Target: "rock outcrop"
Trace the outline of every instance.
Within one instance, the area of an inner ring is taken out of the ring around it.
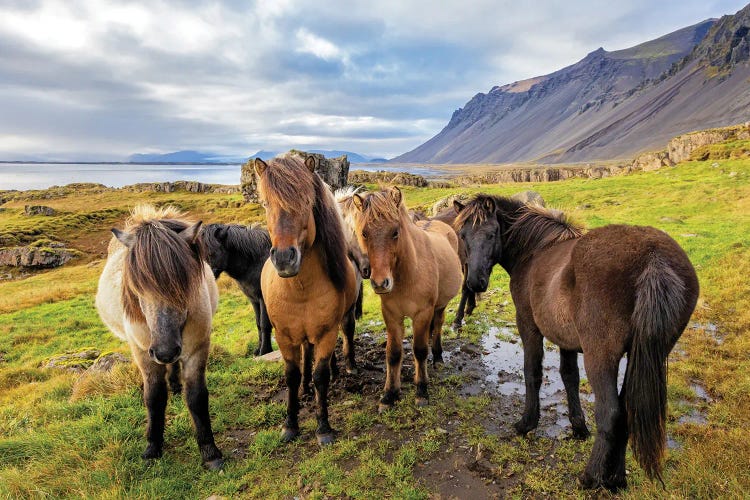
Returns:
[[[283,155],[299,156],[303,159],[311,157],[315,160],[315,171],[322,179],[327,184],[336,190],[347,185],[350,164],[346,155],[334,158],[325,158],[322,154],[314,153],[309,153],[297,150],[291,150]],[[257,185],[257,181],[254,169],[254,158],[252,158],[242,165],[241,170],[240,188],[246,202],[258,202]]]
[[[349,179],[349,184],[386,184],[406,186],[423,187],[428,186],[428,182],[423,176],[404,172],[395,172],[382,170],[373,172],[372,171],[356,170],[351,172]]]
[[[75,251],[59,247],[27,246],[16,247],[0,248],[0,266],[20,267],[41,269],[58,267],[63,265],[80,254]]]
[[[47,206],[37,205],[24,205],[24,214],[28,216],[34,216],[38,215],[47,216],[52,216],[56,214],[56,211],[52,208]]]
[[[509,167],[483,173],[460,176],[451,180],[460,185],[505,183],[516,182],[547,182],[563,180],[574,178],[582,178],[599,179],[630,172],[633,169],[629,166],[617,165],[599,165],[597,166],[570,166],[552,167],[548,166],[514,167]]]
[[[208,184],[195,181],[176,181],[172,182],[139,183],[122,187],[123,190],[135,192],[145,192],[149,191],[169,193],[177,191],[185,191],[195,193],[214,193],[231,194],[239,191],[239,186],[234,185]]]
[[[535,191],[528,190],[521,192],[517,193],[511,196],[511,199],[522,202],[522,203],[536,205],[542,207],[546,206],[545,202],[543,198],[539,193]]]

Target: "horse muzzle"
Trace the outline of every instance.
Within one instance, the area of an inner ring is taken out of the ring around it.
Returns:
[[[270,259],[280,277],[294,277],[299,273],[301,262],[301,253],[298,248],[294,246],[283,249],[279,249],[275,247],[271,248],[270,255]]]
[[[150,359],[155,362],[161,364],[169,364],[173,363],[178,360],[181,354],[181,346],[178,345],[171,348],[162,348],[150,347],[148,351]]]
[[[385,278],[383,281],[379,282],[371,278],[370,281],[373,289],[376,294],[383,294],[390,293],[393,288],[393,280],[390,278]]]
[[[466,281],[466,285],[469,290],[475,293],[480,293],[486,291],[488,286],[488,279],[482,276],[480,277],[475,277],[470,275]]]

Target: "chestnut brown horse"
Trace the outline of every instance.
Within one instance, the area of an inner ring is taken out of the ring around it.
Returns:
[[[254,162],[260,197],[265,207],[271,243],[270,258],[265,264],[261,276],[261,287],[270,320],[276,332],[276,340],[286,365],[286,379],[288,387],[287,417],[282,432],[282,440],[289,441],[298,436],[299,387],[304,370],[302,350],[314,353],[313,379],[317,403],[317,440],[322,445],[332,443],[334,438],[328,417],[328,392],[331,375],[331,360],[337,339],[338,327],[342,325],[345,335],[344,349],[349,369],[353,369],[353,352],[354,312],[357,293],[354,269],[347,256],[346,241],[333,195],[314,171],[315,162],[310,156],[304,162],[293,156],[280,156],[266,163],[259,159]]]
[[[380,401],[379,411],[389,409],[400,396],[402,352],[405,316],[411,317],[413,326],[413,347],[415,362],[416,403],[420,406],[428,403],[428,378],[426,364],[430,335],[432,339],[433,363],[442,362],[441,335],[446,304],[459,292],[462,281],[461,265],[457,253],[457,236],[451,227],[439,221],[421,221],[415,224],[407,212],[400,189],[394,187],[389,190],[369,193],[363,196],[355,194],[353,200],[360,213],[357,219],[357,235],[370,260],[370,283],[381,299],[381,308],[387,331],[386,353],[387,357],[387,370],[384,394]]]
[[[168,377],[174,395],[182,392],[180,371],[185,385],[185,397],[194,425],[196,438],[204,465],[212,470],[220,468],[223,462],[221,453],[215,444],[210,420],[205,373],[209,351],[212,319],[218,304],[218,290],[209,266],[204,260],[199,233],[201,223],[190,220],[174,207],[157,209],[149,205],[135,207],[124,232],[116,229],[108,247],[108,257],[100,279],[96,299],[96,307],[104,323],[118,337],[129,343],[133,358],[143,377],[144,402],[148,413],[147,437],[148,445],[142,456],[146,460],[162,456],[167,399]]]
[[[699,287],[695,271],[684,251],[666,233],[651,227],[609,225],[586,232],[567,221],[564,214],[501,197],[478,195],[467,204],[455,203],[458,216],[455,225],[468,250],[468,287],[477,292],[486,290],[493,264],[500,264],[510,275],[510,290],[516,307],[517,325],[523,342],[526,401],[523,416],[514,426],[522,435],[536,428],[539,418],[539,393],[542,377],[543,339],[547,339],[561,348],[560,370],[568,398],[569,416],[575,436],[585,437],[589,434],[580,405],[577,352],[582,352],[587,376],[594,392],[597,434],[589,461],[580,480],[584,488],[605,487],[612,490],[626,487],[625,454],[629,437],[636,458],[649,477],[661,479],[661,461],[665,447],[666,393],[666,359],[685,328],[696,304]],[[628,359],[622,391],[617,390],[618,364],[626,352]]]

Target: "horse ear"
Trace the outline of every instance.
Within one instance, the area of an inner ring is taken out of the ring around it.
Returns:
[[[352,197],[352,201],[354,205],[360,212],[364,210],[364,200],[360,195],[355,193]]]
[[[255,158],[254,161],[254,169],[258,176],[261,176],[263,173],[268,167],[268,166],[263,160],[259,158]]]
[[[314,157],[310,156],[307,156],[305,160],[305,165],[308,170],[312,173],[314,173],[315,167],[315,161]]]
[[[402,194],[399,188],[395,186],[393,186],[390,191],[390,196],[393,201],[397,207],[401,205],[402,199]]]
[[[483,205],[485,210],[489,212],[494,212],[496,207],[494,200],[491,198],[486,198],[484,201]]]
[[[200,229],[202,225],[202,221],[198,221],[198,222],[188,227],[178,234],[189,244],[194,244],[196,241],[200,232]]]
[[[117,239],[119,241],[128,248],[130,248],[133,246],[135,239],[134,235],[125,231],[122,231],[116,228],[112,228],[111,230],[114,235]]]
[[[453,206],[456,213],[457,214],[461,212],[461,211],[465,209],[465,205],[460,202],[461,201],[455,200],[453,202]]]

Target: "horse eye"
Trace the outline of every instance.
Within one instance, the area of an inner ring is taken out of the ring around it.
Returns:
[[[366,240],[368,239],[368,233],[365,231],[363,231],[362,234],[362,238]]]
[[[392,239],[398,239],[399,235],[399,230],[395,230],[392,237],[394,238]]]

